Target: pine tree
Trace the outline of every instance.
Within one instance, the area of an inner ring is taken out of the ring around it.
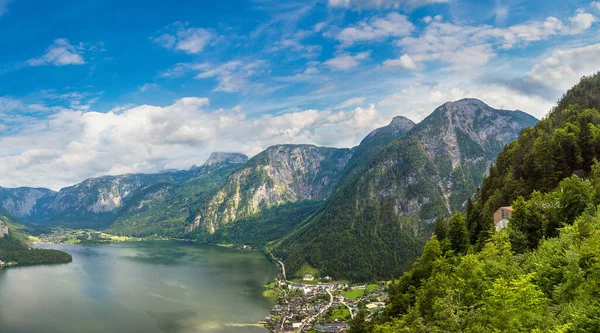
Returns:
[[[451,248],[457,253],[464,253],[468,250],[469,244],[469,235],[466,226],[465,217],[461,213],[457,212],[452,217],[449,224],[448,239],[450,240]]]

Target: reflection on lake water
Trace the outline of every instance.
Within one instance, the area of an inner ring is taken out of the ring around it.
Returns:
[[[261,328],[235,326],[239,324],[256,323],[268,315],[270,306],[267,300],[261,296],[264,284],[275,277],[276,268],[262,253],[238,251],[214,246],[177,242],[138,242],[134,243],[119,243],[107,246],[91,247],[64,244],[58,245],[44,245],[40,247],[64,250],[73,255],[74,262],[67,264],[21,267],[0,270],[0,332],[176,332],[255,333],[267,331]]]

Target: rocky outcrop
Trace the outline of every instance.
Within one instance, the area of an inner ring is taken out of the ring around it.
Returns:
[[[402,116],[397,116],[392,119],[389,125],[376,129],[366,136],[361,143],[361,145],[366,143],[371,140],[378,137],[381,138],[381,137],[396,138],[401,135],[411,130],[415,126],[414,122],[407,118]]]
[[[38,214],[38,205],[41,200],[51,200],[57,193],[48,189],[38,188],[29,188],[25,187],[12,189],[0,187],[0,210],[7,212],[13,216],[20,218],[27,218]]]
[[[0,238],[2,238],[7,235],[8,235],[9,231],[8,226],[4,221],[0,220]]]
[[[344,183],[360,172],[374,156],[392,141],[399,138],[412,129],[416,125],[411,120],[402,116],[395,116],[388,125],[374,130],[370,133],[361,141],[359,145],[353,148],[353,155],[347,166],[341,179],[341,183]]]
[[[214,233],[220,225],[230,223],[242,217],[249,216],[269,207],[285,202],[293,202],[301,200],[324,200],[330,196],[352,154],[350,149],[323,148],[310,145],[278,145],[269,148],[251,159],[242,169],[232,174],[225,185],[210,199],[205,209],[195,217],[194,222],[187,231],[199,229],[209,233]]]
[[[204,166],[213,167],[217,165],[227,164],[231,164],[244,163],[248,161],[248,157],[246,155],[239,153],[217,152],[213,152],[210,156],[208,160],[204,164]]]

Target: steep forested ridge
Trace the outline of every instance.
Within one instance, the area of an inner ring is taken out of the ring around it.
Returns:
[[[496,164],[490,168],[490,176],[483,182],[473,216],[477,215],[482,225],[473,223],[473,228],[485,233],[490,226],[492,213],[501,206],[509,205],[520,196],[529,198],[534,191],[548,192],[554,189],[561,180],[577,171],[584,175],[589,174],[595,159],[600,159],[600,131],[597,126],[600,122],[600,114],[597,110],[600,105],[600,75],[582,78],[580,83],[568,91],[559,101],[557,106],[541,121],[535,127],[525,130],[520,137],[500,153]]]
[[[520,111],[494,110],[479,100],[467,99],[452,103],[446,103],[400,138],[391,143],[373,157],[362,171],[339,188],[328,203],[324,211],[313,219],[307,227],[287,237],[275,246],[274,252],[283,259],[293,272],[306,261],[331,276],[362,280],[397,276],[405,269],[405,265],[419,254],[424,242],[423,237],[437,216],[447,216],[453,211],[459,210],[484,177],[487,168],[505,144],[515,139],[523,127],[535,124],[536,119]]]
[[[64,263],[72,261],[72,257],[67,253],[61,251],[48,249],[32,249],[27,244],[27,240],[25,235],[17,231],[15,227],[6,222],[8,218],[0,215],[0,267],[7,265],[9,266],[16,265],[46,264],[55,263]]]
[[[548,116],[532,129],[526,129],[517,140],[506,147],[484,183],[482,190],[469,205],[466,218],[458,214],[447,220],[439,219],[436,224],[436,234],[426,244],[423,255],[391,288],[391,299],[384,315],[365,322],[363,313],[354,323],[353,332],[539,332],[596,332],[600,331],[600,197],[600,165],[597,161],[600,111],[600,75],[583,78],[579,84],[567,92]],[[491,227],[491,214],[496,207],[512,203],[513,213],[507,228],[495,233]]]

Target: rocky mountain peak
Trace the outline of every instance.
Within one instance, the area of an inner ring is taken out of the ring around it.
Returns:
[[[432,115],[439,113],[443,113],[446,118],[463,119],[467,120],[471,120],[479,113],[490,114],[494,109],[489,106],[485,103],[480,100],[473,98],[466,98],[457,101],[451,102],[447,102],[442,105],[436,109]]]
[[[212,166],[220,164],[231,164],[244,163],[248,161],[248,157],[241,153],[219,152],[213,152],[210,156],[208,160],[204,164],[204,166]]]
[[[403,116],[395,116],[392,120],[388,125],[374,130],[363,139],[361,145],[366,143],[375,137],[383,135],[391,137],[395,137],[405,133],[411,130],[415,125],[415,123],[409,119]]]
[[[415,123],[411,120],[403,116],[395,116],[392,120],[388,126],[396,130],[404,132],[407,132],[415,126]]]

